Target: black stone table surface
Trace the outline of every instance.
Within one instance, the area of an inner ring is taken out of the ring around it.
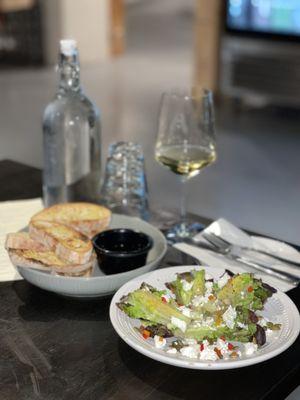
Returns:
[[[157,399],[252,400],[284,399],[300,382],[300,338],[286,351],[273,359],[260,364],[240,369],[220,371],[197,371],[173,367],[151,360],[132,349],[120,339],[113,329],[108,316],[110,298],[94,300],[76,300],[58,296],[32,286],[24,281],[0,282],[0,400],[33,399],[59,400],[63,399],[94,400],[118,399],[122,400]],[[41,174],[40,170],[9,161],[0,161],[0,201],[41,196]],[[180,253],[169,250],[163,265],[177,265],[181,263],[190,263],[188,259],[183,259]],[[300,305],[300,289],[294,289],[287,293],[299,308]],[[199,217],[199,221],[208,222],[204,219]]]

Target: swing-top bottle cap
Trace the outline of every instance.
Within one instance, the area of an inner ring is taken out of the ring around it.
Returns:
[[[76,40],[72,39],[62,39],[64,40],[60,40],[60,52],[66,56],[72,56],[77,50],[77,44]]]

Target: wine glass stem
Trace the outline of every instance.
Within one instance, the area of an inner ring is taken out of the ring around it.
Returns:
[[[180,208],[180,221],[183,228],[186,224],[186,214],[187,216],[186,207],[186,200],[187,190],[186,179],[182,178],[181,181],[181,189]]]

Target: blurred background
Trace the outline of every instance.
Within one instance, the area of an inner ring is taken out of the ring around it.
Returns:
[[[196,84],[212,89],[215,93],[218,146],[218,162],[190,183],[189,211],[213,218],[222,216],[241,226],[296,243],[300,240],[300,49],[300,0],[49,0],[0,0],[0,159],[9,159],[42,168],[42,116],[44,108],[54,95],[57,87],[56,67],[59,38],[76,38],[80,52],[82,85],[87,94],[101,110],[103,129],[103,158],[106,158],[108,144],[113,140],[134,140],[142,143],[146,157],[151,206],[171,209],[177,207],[179,186],[175,175],[157,165],[153,157],[160,95],[164,90]]]

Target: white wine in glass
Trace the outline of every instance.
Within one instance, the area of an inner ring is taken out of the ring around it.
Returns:
[[[169,146],[164,146],[157,150],[156,156],[156,160],[160,163],[167,167],[173,172],[184,177],[189,178],[193,177],[199,174],[202,169],[211,164],[216,160],[216,153],[214,147],[208,148],[196,145],[171,145]]]
[[[158,132],[155,149],[155,159],[161,164],[168,168],[179,177],[182,183],[181,210],[181,220],[170,229],[167,233],[168,237],[176,240],[185,237],[189,237],[194,233],[195,223],[188,224],[186,220],[186,197],[184,191],[186,181],[191,178],[199,174],[202,169],[216,161],[216,155],[213,106],[212,92],[204,89],[201,93],[193,91],[193,94],[178,92],[167,93],[163,94],[160,111]]]

